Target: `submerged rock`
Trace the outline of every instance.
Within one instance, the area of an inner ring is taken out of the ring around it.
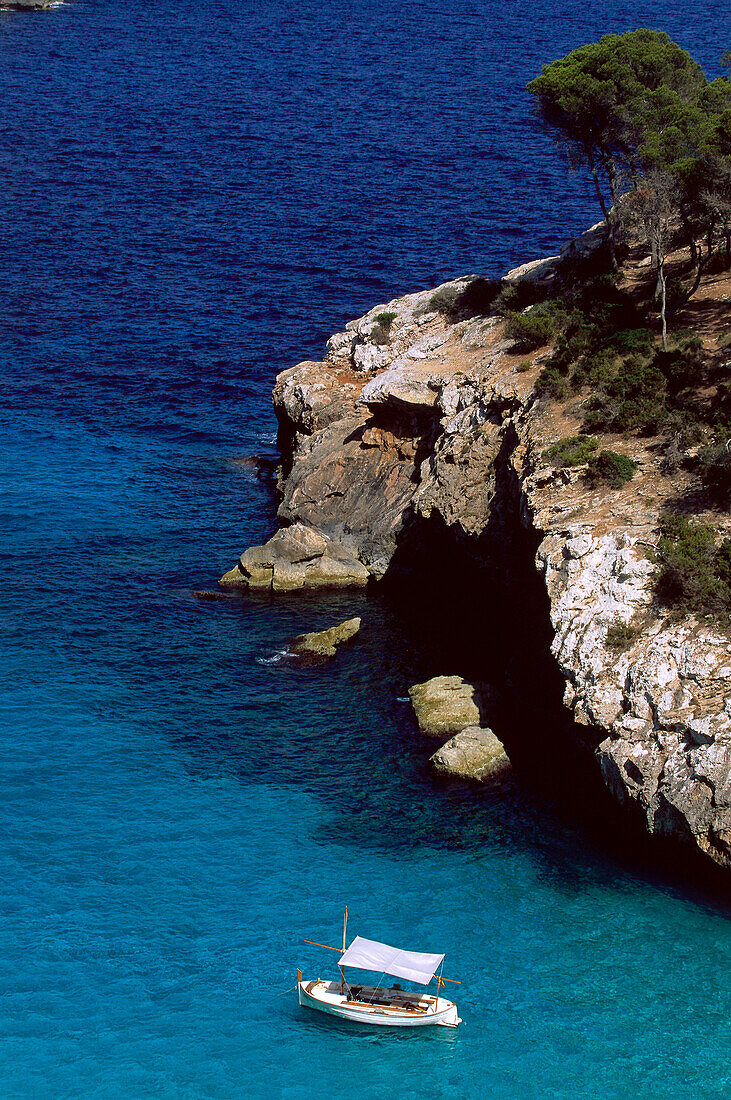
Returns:
[[[471,780],[480,781],[504,775],[512,766],[501,742],[489,728],[481,728],[472,726],[463,730],[448,741],[429,759],[436,773],[452,775]]]
[[[361,624],[361,617],[356,617],[322,631],[300,634],[291,642],[290,651],[294,654],[319,658],[330,658],[335,656],[338,646],[350,640],[359,632]]]
[[[470,684],[458,676],[437,676],[423,683],[412,686],[409,690],[409,694],[420,730],[424,734],[431,737],[448,737],[468,727],[479,726],[481,717],[478,701],[480,700],[480,689]]]

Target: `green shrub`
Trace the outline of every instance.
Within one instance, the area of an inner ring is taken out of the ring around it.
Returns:
[[[690,287],[680,275],[672,275],[667,277],[666,284],[666,311],[669,318],[679,308],[686,298]]]
[[[548,286],[535,281],[525,280],[519,280],[515,282],[502,283],[495,304],[496,311],[505,316],[515,312],[520,312],[530,306],[545,302],[552,292]]]
[[[586,384],[597,385],[596,375],[605,371],[621,356],[648,355],[654,345],[654,338],[651,332],[642,326],[642,319],[631,300],[610,281],[596,279],[587,286],[578,288],[563,301],[565,321],[562,332],[557,336],[553,352],[548,364],[568,376],[574,390]]]
[[[603,450],[597,455],[592,456],[588,461],[585,477],[590,485],[595,486],[604,482],[613,488],[620,488],[633,478],[638,465],[633,459],[609,450]]]
[[[685,517],[670,513],[662,516],[660,522],[661,535],[657,551],[658,567],[655,578],[656,593],[666,605],[701,616],[708,615],[728,620],[731,610],[731,539],[727,538],[717,546],[717,532],[711,525],[692,523]]]
[[[671,333],[668,351],[660,350],[657,334],[647,327],[647,319],[629,294],[618,287],[618,278],[602,268],[607,258],[568,258],[558,264],[558,275],[551,289],[551,299],[528,311],[509,316],[507,330],[518,346],[531,350],[550,341],[553,347],[537,379],[535,390],[542,397],[564,400],[573,392],[590,390],[584,406],[583,430],[587,433],[637,433],[641,435],[673,435],[673,451],[666,453],[666,473],[688,459],[682,452],[705,437],[710,426],[721,444],[731,437],[731,381],[719,366],[714,376],[705,361],[701,342],[691,333]],[[718,499],[728,501],[727,459],[720,455],[702,466],[701,473]],[[499,305],[516,310],[531,303],[521,298],[520,283],[501,294]],[[716,398],[709,397],[707,387],[712,380],[719,383]],[[685,293],[680,284],[677,293]]]
[[[619,355],[642,354],[646,355],[651,353],[655,346],[655,338],[652,332],[646,328],[631,328],[619,330],[610,337],[610,345],[614,352]]]
[[[568,393],[569,388],[567,378],[560,371],[553,367],[544,367],[537,379],[535,385],[535,390],[540,396],[551,397],[558,400],[563,399]]]
[[[716,573],[720,581],[725,587],[728,595],[724,606],[727,611],[731,611],[731,538],[725,538],[722,543],[718,546],[716,553],[715,564]]]
[[[725,508],[731,507],[731,452],[726,444],[703,448],[698,456],[701,477],[705,485],[718,505]]]
[[[700,415],[697,409],[689,402],[686,408],[670,408],[663,422],[663,430],[669,434],[680,450],[684,450],[700,442],[704,435]]]
[[[373,328],[371,334],[371,338],[372,342],[378,345],[383,345],[389,342],[391,324],[396,317],[395,313],[385,311],[378,314],[375,319],[376,323]]]
[[[677,395],[702,381],[704,369],[701,342],[695,337],[682,334],[673,347],[666,351],[654,347],[652,335],[643,330],[626,330],[618,334],[601,350],[585,356],[574,377],[594,387],[594,392],[587,403],[584,424],[587,431],[627,432],[635,431],[643,435],[652,435],[665,432],[683,433],[689,445],[701,438],[700,425],[707,416],[702,406],[685,392],[681,400]],[[619,362],[616,357],[618,350],[635,347],[634,352]]]
[[[507,335],[514,342],[516,349],[524,351],[531,351],[543,346],[549,342],[554,333],[554,325],[550,314],[533,310],[527,314],[515,313],[509,315],[506,328]]]
[[[711,402],[709,420],[717,442],[725,444],[731,437],[731,379],[726,379],[718,386]]]
[[[586,386],[596,389],[607,383],[613,378],[616,367],[616,352],[608,345],[595,350],[591,350],[581,355],[571,368],[571,385],[573,390],[577,391]]]
[[[618,276],[612,270],[611,258],[608,243],[588,253],[580,255],[571,255],[570,250],[561,260],[558,265],[558,274],[562,285],[568,288],[582,288],[586,283],[604,279],[611,284],[615,284]]]
[[[453,286],[448,286],[437,289],[432,295],[429,301],[428,310],[435,311],[441,313],[450,319],[456,301],[459,296],[459,289]]]
[[[456,300],[453,311],[455,320],[466,320],[480,316],[487,316],[493,311],[493,307],[502,285],[500,280],[479,277],[472,280]]]
[[[499,280],[477,277],[462,289],[453,286],[440,288],[432,296],[429,303],[429,309],[442,313],[449,322],[453,323],[479,316],[486,316],[493,311],[493,306],[501,290],[502,284]]]
[[[677,342],[675,346],[665,351],[658,349],[654,358],[654,364],[662,373],[665,377],[668,389],[672,393],[676,393],[683,389],[698,383],[701,379],[703,368],[702,344],[699,338],[694,336],[682,336]]]
[[[522,359],[515,369],[520,373],[524,373],[530,370],[534,366],[533,362],[529,359]]]
[[[632,644],[637,636],[638,632],[636,628],[620,620],[609,625],[605,639],[605,643],[608,648],[619,651],[623,651],[629,648]]]
[[[580,315],[572,313],[568,315],[566,328],[557,336],[551,357],[548,362],[549,366],[554,368],[564,375],[573,374],[577,368],[581,366],[584,357],[590,353],[592,346],[591,328]]]
[[[555,286],[547,287],[525,282],[512,283],[503,289],[496,304],[497,310],[508,316],[507,332],[519,347],[532,350],[555,338],[554,350],[547,364],[568,382],[578,372],[586,372],[588,360],[600,354],[610,361],[622,354],[645,351],[654,345],[654,337],[643,325],[643,318],[629,295],[617,288],[615,276],[600,273],[604,261],[591,258],[586,264],[581,260],[569,260],[559,265],[559,277]],[[546,378],[543,391],[553,397],[557,389],[564,395],[566,383],[556,384],[556,374]],[[527,306],[535,307],[525,313]],[[585,379],[577,379],[579,386]]]
[[[596,451],[598,446],[598,440],[591,436],[567,436],[552,445],[544,452],[543,457],[557,467],[574,467],[586,463]]]
[[[624,330],[637,330],[646,327],[646,320],[629,294],[618,287],[614,278],[604,276],[588,281],[577,288],[571,299],[573,305],[589,322],[592,329],[605,340]]]
[[[567,316],[556,303],[545,303],[532,307],[525,312],[508,314],[506,329],[506,333],[518,350],[531,351],[547,344],[566,322]]]
[[[667,391],[665,377],[659,369],[639,356],[631,356],[615,367],[606,371],[596,392],[588,402],[584,423],[587,431],[624,432],[634,430],[644,435],[655,435],[661,430],[667,413]]]

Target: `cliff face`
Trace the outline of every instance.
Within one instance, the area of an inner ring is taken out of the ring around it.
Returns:
[[[528,362],[510,349],[500,317],[459,305],[478,298],[475,279],[464,279],[378,306],[329,340],[325,361],[302,363],[278,376],[274,393],[283,458],[279,515],[285,528],[265,547],[249,550],[221,582],[224,586],[290,589],[325,584],[360,584],[409,567],[419,543],[434,526],[485,565],[484,584],[490,583],[488,563],[498,558],[508,571],[515,539],[530,548],[547,597],[535,615],[549,616],[554,640],[544,656],[564,682],[563,716],[614,796],[643,815],[649,831],[684,838],[721,865],[731,866],[731,639],[701,620],[673,618],[653,601],[651,551],[658,538],[658,518],[685,475],[661,473],[655,441],[612,437],[608,445],[639,463],[635,479],[622,489],[589,489],[580,470],[555,469],[543,455],[549,444],[579,429],[578,410],[538,399],[533,387],[542,356]],[[511,272],[507,279],[551,278],[551,260]]]

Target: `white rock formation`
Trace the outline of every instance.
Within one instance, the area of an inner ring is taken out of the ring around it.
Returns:
[[[517,513],[527,538],[538,544],[536,567],[543,577],[554,634],[551,653],[564,680],[564,705],[614,796],[642,811],[650,831],[684,837],[719,863],[731,867],[731,637],[693,618],[676,621],[653,600],[651,552],[658,540],[658,517],[683,474],[664,475],[648,442],[616,438],[610,446],[640,463],[633,481],[623,489],[589,489],[579,469],[556,469],[542,456],[550,443],[579,429],[578,415],[538,400],[532,385],[537,372],[519,367],[496,316],[472,316],[451,324],[442,307],[471,286],[469,277],[377,306],[330,339],[324,363],[303,363],[278,376],[274,396],[284,454],[280,518],[290,526],[263,547],[247,551],[222,583],[277,590],[336,584],[361,584],[386,572],[409,522],[437,517],[445,529],[478,542],[508,507]],[[441,737],[481,721],[473,700],[471,712],[434,729]],[[556,258],[513,272],[513,279],[550,275]],[[602,241],[600,226],[577,241],[573,252],[588,253]],[[394,314],[385,329],[378,316]],[[625,649],[616,642],[623,625]]]
[[[511,768],[510,761],[501,742],[489,728],[467,727],[448,741],[430,758],[433,769],[439,774],[446,774],[477,781],[483,781],[505,775]]]

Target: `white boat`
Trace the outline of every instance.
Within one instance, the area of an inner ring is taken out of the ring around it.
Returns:
[[[339,952],[340,980],[304,979],[298,968],[298,996],[300,1005],[355,1022],[381,1026],[416,1027],[431,1025],[455,1027],[461,1023],[456,1004],[439,994],[446,981],[455,981],[442,976],[444,955],[400,950],[389,945],[357,936],[346,948],[347,912],[346,907],[342,950],[306,940],[310,944]],[[346,980],[345,967],[388,975],[426,986],[436,979],[436,994],[406,989],[395,983],[391,986],[373,985],[355,984]]]

